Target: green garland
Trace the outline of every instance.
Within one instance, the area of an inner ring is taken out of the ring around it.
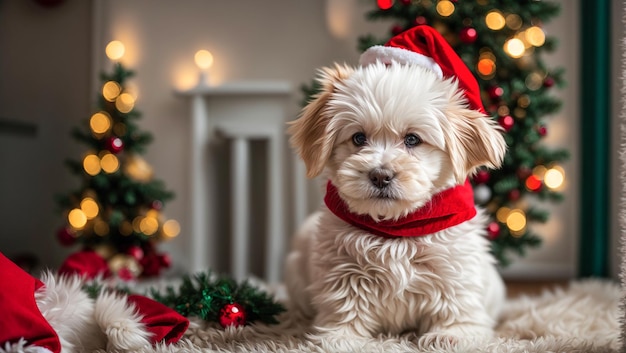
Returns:
[[[221,309],[228,304],[240,304],[245,310],[247,323],[258,321],[269,324],[278,324],[276,316],[285,311],[284,307],[267,294],[252,286],[246,281],[238,283],[231,278],[224,276],[212,276],[211,272],[206,273],[202,272],[191,276],[187,275],[183,277],[182,284],[175,290],[172,286],[168,286],[163,294],[151,288],[151,296],[157,301],[175,310],[183,316],[195,316],[207,321],[219,322],[219,314]]]

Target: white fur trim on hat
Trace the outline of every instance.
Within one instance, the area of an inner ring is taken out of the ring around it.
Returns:
[[[369,48],[360,56],[359,62],[362,67],[379,61],[386,64],[390,64],[393,61],[403,64],[415,64],[434,71],[440,78],[443,78],[443,73],[441,67],[431,58],[422,54],[411,51],[406,49],[395,47],[377,45]]]

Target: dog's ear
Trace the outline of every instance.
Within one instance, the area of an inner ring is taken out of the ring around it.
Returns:
[[[484,166],[495,169],[499,168],[503,160],[507,147],[502,133],[503,129],[492,119],[478,111],[467,109],[461,109],[458,111],[447,114],[451,125],[451,133],[446,135],[446,143],[448,147],[448,152],[452,161],[454,174],[458,183],[463,183],[467,177],[475,172],[479,167]]]
[[[333,116],[326,109],[327,104],[338,83],[348,77],[354,70],[348,66],[336,65],[332,68],[326,67],[321,69],[317,81],[320,85],[321,89],[303,109],[298,119],[289,123],[288,133],[291,134],[290,142],[306,165],[307,171],[307,177],[312,178],[318,175],[323,171],[325,164],[330,157],[337,132],[332,129],[329,123]]]

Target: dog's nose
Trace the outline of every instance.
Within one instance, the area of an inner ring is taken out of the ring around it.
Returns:
[[[394,175],[391,171],[384,169],[375,169],[369,172],[369,176],[370,180],[374,186],[381,189],[385,187],[390,183],[394,176]]]

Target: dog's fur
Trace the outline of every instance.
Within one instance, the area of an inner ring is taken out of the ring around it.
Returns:
[[[481,166],[498,168],[507,149],[499,125],[482,113],[471,109],[454,79],[441,79],[428,69],[410,65],[376,63],[365,67],[337,66],[323,69],[319,78],[322,90],[303,110],[301,116],[290,125],[291,143],[305,163],[309,178],[324,172],[337,188],[340,196],[353,213],[368,215],[377,220],[395,220],[411,213],[427,202],[436,193],[462,183]],[[468,221],[430,235],[389,239],[370,234],[341,220],[324,207],[310,217],[297,234],[286,264],[286,283],[290,296],[291,308],[312,319],[317,334],[341,337],[370,337],[385,334],[414,333],[423,343],[443,339],[454,341],[462,337],[490,336],[500,307],[504,300],[504,287],[485,237],[486,215],[479,209],[477,215]],[[370,180],[369,172],[376,169],[383,169],[394,175],[383,196]],[[424,143],[411,148],[404,144],[406,134],[417,134]],[[351,136],[360,132],[366,134],[367,144],[356,147]]]

